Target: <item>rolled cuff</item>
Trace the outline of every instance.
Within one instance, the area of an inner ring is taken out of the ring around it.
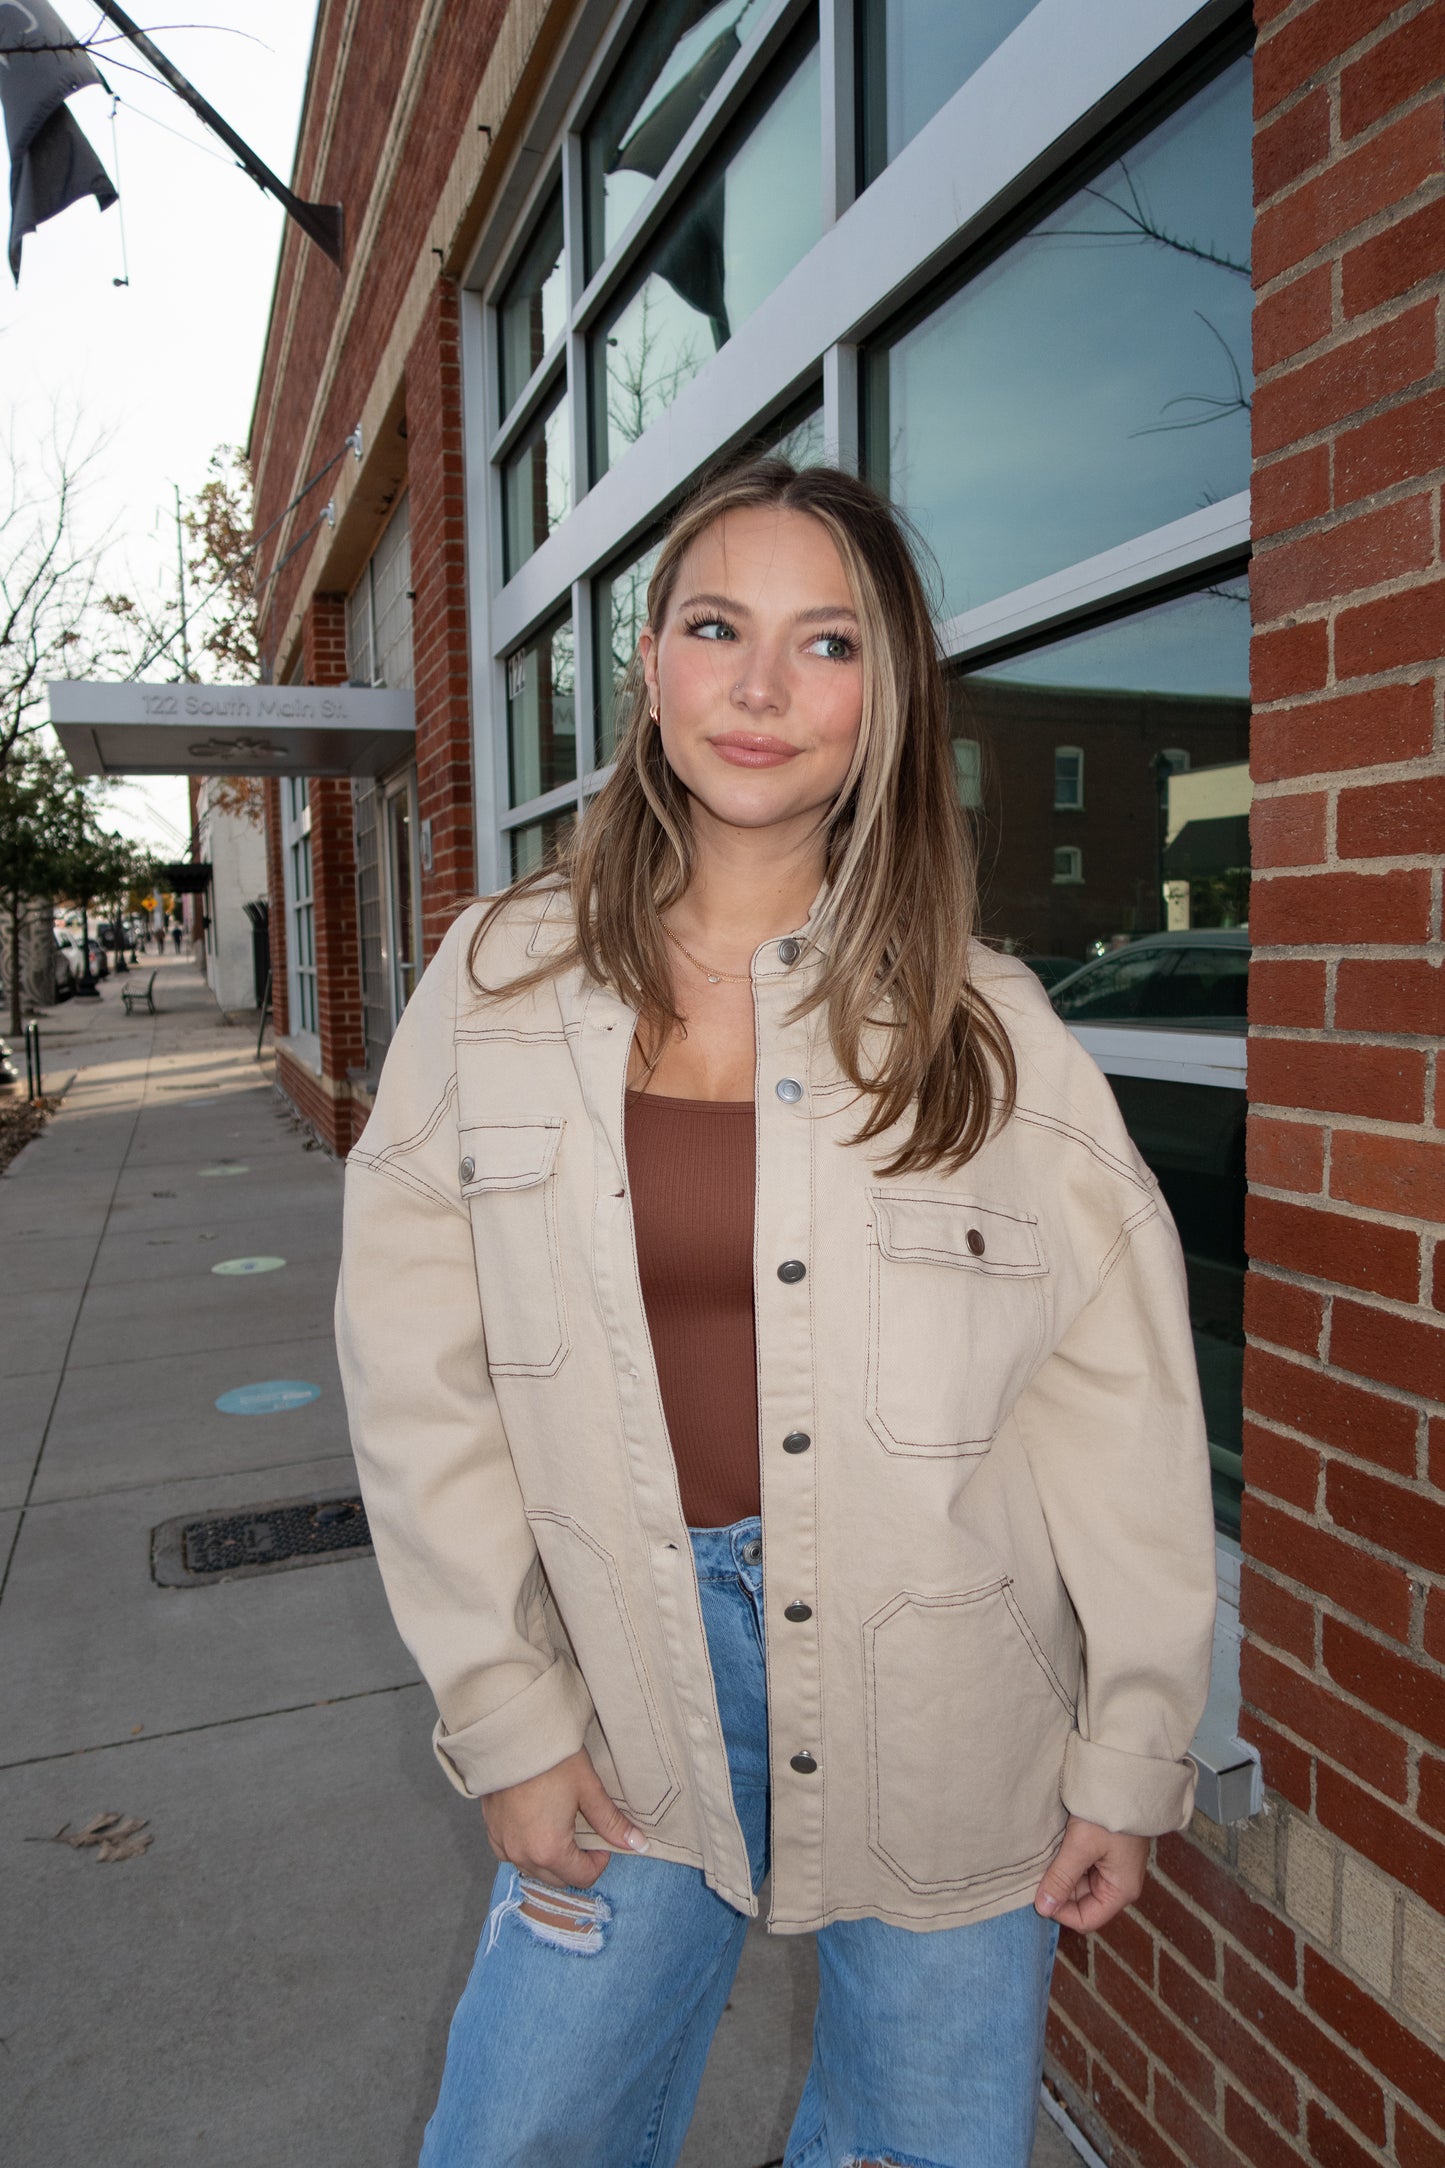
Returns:
[[[477,1798],[544,1773],[580,1749],[594,1714],[590,1695],[573,1661],[561,1655],[533,1683],[489,1715],[451,1734],[439,1719],[431,1740],[439,1763],[454,1787],[465,1795]]]
[[[1067,1741],[1060,1790],[1067,1812],[1117,1833],[1151,1836],[1187,1829],[1192,1813],[1198,1770],[1191,1759],[1173,1760],[1135,1755],[1099,1744],[1074,1731]]]

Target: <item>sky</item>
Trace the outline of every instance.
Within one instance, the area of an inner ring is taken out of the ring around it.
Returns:
[[[97,87],[75,94],[69,108],[120,190],[120,202],[102,214],[85,198],[26,238],[18,291],[0,259],[0,437],[13,428],[21,444],[45,438],[56,412],[83,445],[104,439],[81,510],[86,539],[105,542],[105,585],[158,597],[175,592],[174,483],[189,497],[205,482],[209,454],[221,443],[244,444],[248,434],[284,219],[219,142],[87,0],[55,0],[62,18],[78,39],[100,33],[93,57],[119,103],[112,136],[111,99]],[[203,0],[141,13],[131,2],[139,25],[273,171],[289,181],[316,0]],[[175,852],[189,841],[185,778],[123,784],[102,815],[106,824]]]

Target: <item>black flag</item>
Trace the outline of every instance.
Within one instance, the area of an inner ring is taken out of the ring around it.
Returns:
[[[93,194],[102,211],[117,199],[117,192],[89,142],[69,114],[64,101],[77,90],[94,84],[105,88],[102,77],[47,0],[0,0],[0,104],[3,108],[11,164],[9,262],[18,285],[23,237],[85,194]]]

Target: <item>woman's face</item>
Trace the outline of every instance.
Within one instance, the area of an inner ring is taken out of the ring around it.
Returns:
[[[781,824],[814,826],[836,799],[854,755],[862,714],[860,628],[840,554],[823,524],[804,513],[769,507],[728,511],[694,541],[682,559],[663,623],[640,637],[650,706],[659,710],[663,748],[669,763],[698,806],[728,828],[761,829]]]

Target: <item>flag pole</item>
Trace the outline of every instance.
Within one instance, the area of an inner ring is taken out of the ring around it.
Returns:
[[[259,158],[157,47],[115,0],[93,0],[100,12],[114,23],[175,92],[234,153],[243,169],[266,191],[279,201],[286,212],[339,268],[342,258],[343,206],[302,200]]]

